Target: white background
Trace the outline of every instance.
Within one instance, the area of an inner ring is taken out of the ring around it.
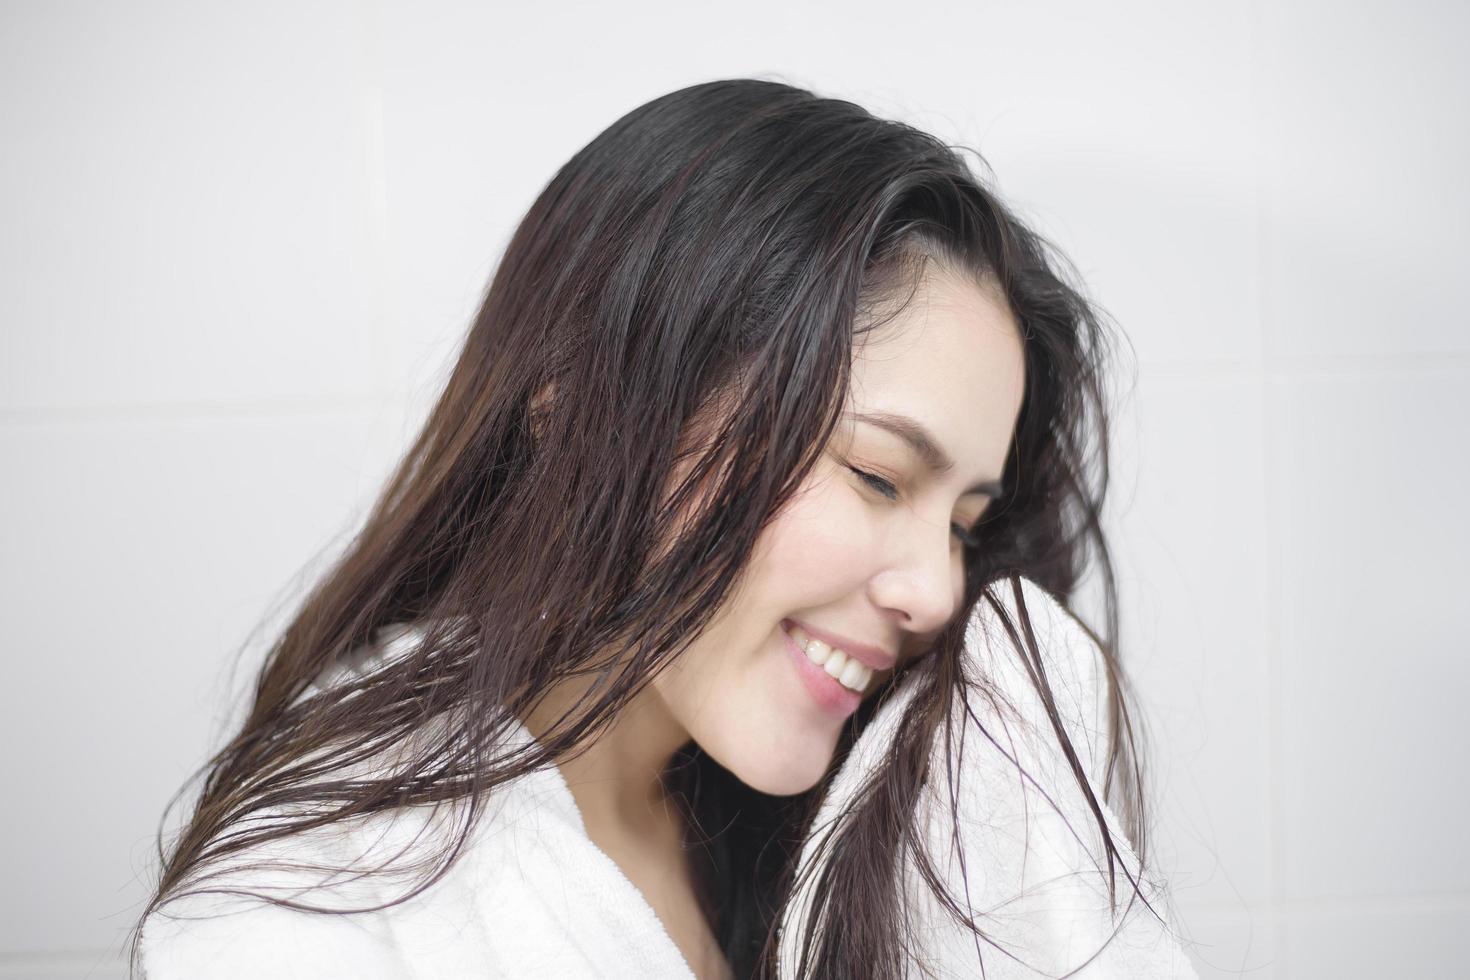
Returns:
[[[353,528],[431,401],[512,227],[557,167],[612,120],[648,99],[699,80],[757,74],[849,99],[983,152],[1004,195],[1069,253],[1136,350],[1136,377],[1121,380],[1111,527],[1122,574],[1125,652],[1147,701],[1161,809],[1156,840],[1201,977],[1347,978],[1464,976],[1463,938],[1470,926],[1465,641],[1470,336],[1463,297],[1470,240],[1470,6],[1404,2],[872,3],[344,3],[6,3],[0,10],[0,606],[4,627],[0,728],[4,783],[0,977],[117,977],[120,943],[141,906],[162,806],[223,735],[255,660],[227,671],[255,625],[290,600]]]

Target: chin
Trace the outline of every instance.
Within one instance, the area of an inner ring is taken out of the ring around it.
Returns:
[[[776,764],[776,759],[768,758],[738,760],[734,766],[721,762],[742,783],[762,793],[774,796],[791,796],[809,791],[820,782],[830,766],[834,747],[824,747],[819,751],[804,754],[801,758],[789,758],[782,764]]]

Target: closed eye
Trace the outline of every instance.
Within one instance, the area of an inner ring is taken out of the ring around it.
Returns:
[[[890,500],[897,499],[898,494],[895,486],[890,482],[874,474],[849,466],[849,468],[871,487]]]
[[[855,467],[847,467],[868,485],[887,499],[895,501],[898,497],[897,488],[889,481],[883,478]],[[978,537],[958,523],[951,522],[951,530],[966,548],[977,548],[980,543]]]

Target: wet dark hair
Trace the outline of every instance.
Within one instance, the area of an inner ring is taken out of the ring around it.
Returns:
[[[1006,208],[954,146],[853,104],[775,81],[736,78],[693,85],[652,100],[614,122],[555,173],[512,236],[440,399],[347,550],[314,587],[269,650],[240,730],[208,762],[197,806],[165,856],[160,836],[161,877],[143,915],[206,884],[214,863],[291,834],[405,806],[462,801],[466,826],[403,901],[436,882],[453,861],[494,787],[587,745],[722,605],[766,525],[803,482],[833,432],[847,389],[854,342],[931,261],[999,289],[1022,332],[1027,383],[1003,482],[965,556],[964,603],[928,655],[895,672],[843,729],[833,770],[899,678],[918,684],[891,763],[854,818],[852,842],[831,855],[800,975],[899,977],[904,941],[893,880],[935,735],[949,718],[967,620],[1028,578],[1065,603],[1093,563],[1103,580],[1105,628],[1089,632],[1106,664],[1110,733],[1102,797],[1119,813],[1140,859],[1146,852],[1141,769],[1118,657],[1115,583],[1099,517],[1109,472],[1105,382],[1111,331],[1057,252]],[[774,927],[792,889],[795,854],[831,774],[808,792],[778,799],[746,787],[691,743],[672,761],[666,777],[708,836],[700,882],[715,931],[737,976],[774,976]],[[602,681],[526,753],[503,752],[506,731],[562,679],[591,674]],[[371,643],[381,628],[424,623],[423,641],[384,668],[317,691],[313,681]],[[1040,671],[1032,676],[1113,861],[1120,854]],[[1013,630],[1018,655],[1039,664],[1037,641],[1023,612]],[[392,766],[365,779],[351,768],[395,747]],[[823,928],[858,909],[862,927]]]

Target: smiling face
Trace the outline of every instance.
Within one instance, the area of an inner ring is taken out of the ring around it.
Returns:
[[[737,588],[709,625],[653,683],[658,699],[701,748],[749,786],[769,794],[788,795],[812,788],[829,767],[845,719],[862,700],[833,677],[832,672],[870,695],[904,660],[922,653],[959,610],[964,588],[964,533],[974,527],[988,505],[1008,454],[1024,391],[1024,355],[1016,322],[1000,294],[931,265],[920,287],[902,313],[863,337],[854,352],[849,396],[836,432],[798,492],[764,529]],[[844,654],[813,650],[819,668],[791,637],[825,637]],[[864,683],[862,666],[842,666],[844,657],[880,666]]]

